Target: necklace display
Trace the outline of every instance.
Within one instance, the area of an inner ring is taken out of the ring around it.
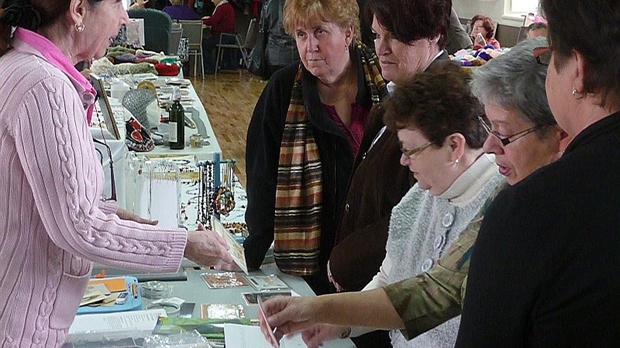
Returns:
[[[209,229],[212,229],[211,218],[213,215],[212,202],[213,180],[213,163],[209,161],[209,162],[199,164],[200,172],[199,178],[200,182],[200,191],[198,200],[199,204],[198,209],[198,220]]]
[[[211,217],[227,216],[235,207],[234,188],[233,184],[235,160],[232,159],[228,160],[223,160],[219,162],[219,168],[222,179],[221,182],[216,182],[214,175],[215,165],[214,161],[207,161],[199,163],[200,173],[199,177],[200,181],[200,192],[198,200],[199,204],[198,216],[198,220],[208,228],[212,229]]]

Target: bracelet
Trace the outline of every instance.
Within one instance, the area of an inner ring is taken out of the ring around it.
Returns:
[[[219,186],[212,195],[213,203],[213,210],[218,214],[222,215],[226,215],[234,209],[235,205],[234,195],[230,189],[224,186]]]
[[[164,309],[164,310],[168,316],[176,314],[180,312],[180,305],[176,303],[167,301],[164,301],[160,302],[156,302],[148,304],[146,307],[147,310],[154,309]]]
[[[350,337],[352,331],[352,327],[350,326],[348,327],[347,327],[345,331],[341,333],[342,334],[338,337],[341,339],[345,339]]]
[[[164,298],[170,295],[171,289],[170,285],[166,283],[158,281],[151,281],[141,284],[141,292],[143,297],[151,299],[159,299]]]

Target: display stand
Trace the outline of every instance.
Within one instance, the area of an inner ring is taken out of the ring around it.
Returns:
[[[234,179],[234,168],[236,161],[233,159],[220,160],[219,154],[214,154],[214,160],[199,162],[197,165],[200,171],[199,177],[200,187],[198,213],[198,220],[208,228],[212,230],[211,217],[215,217],[220,219],[220,215],[226,215],[235,208],[233,177]]]

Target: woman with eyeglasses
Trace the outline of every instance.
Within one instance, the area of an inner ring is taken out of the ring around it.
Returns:
[[[620,341],[620,231],[620,172],[616,169],[620,159],[620,41],[620,3],[616,0],[541,0],[541,6],[548,23],[549,52],[537,50],[540,62],[548,64],[545,88],[550,108],[557,123],[572,139],[559,160],[543,168],[498,196],[487,212],[473,254],[457,347],[616,347]],[[504,137],[525,128],[502,129],[496,128]],[[526,141],[526,137],[514,141],[514,145]],[[526,135],[530,142],[536,135]]]
[[[195,231],[160,228],[110,203],[100,201],[104,180],[104,174],[88,127],[96,92],[89,81],[73,67],[78,62],[102,57],[121,26],[129,22],[121,0],[3,0],[0,11],[0,112],[0,266],[0,347],[62,347],[90,277],[93,261],[113,267],[152,272],[176,272],[185,256],[202,265],[213,265],[221,259],[231,262],[224,239],[216,233],[200,227]]]
[[[493,198],[504,186],[498,186],[479,213],[431,269],[414,277],[370,291],[312,298],[280,298],[266,302],[266,311],[272,314],[268,321],[278,328],[278,332],[287,333],[304,329],[318,322],[337,324],[346,327],[350,325],[400,330],[406,338],[410,339],[460,314],[465,289],[470,257],[485,210]],[[538,63],[532,53],[535,48],[547,45],[544,38],[521,42],[501,57],[474,71],[472,85],[473,94],[485,102],[486,117],[478,119],[488,135],[483,146],[484,151],[494,153],[500,170],[509,185],[515,185],[539,168],[559,158],[569,138],[555,123],[547,103],[544,86],[546,68]],[[520,88],[525,84],[530,85],[529,89]]]
[[[378,289],[429,270],[477,215],[485,202],[503,180],[499,174],[491,156],[484,154],[482,148],[486,133],[476,117],[482,113],[482,107],[471,93],[467,83],[467,74],[452,63],[446,62],[432,68],[397,86],[393,94],[383,105],[385,112],[384,119],[389,128],[397,133],[402,151],[400,164],[408,168],[418,181],[395,207],[391,215],[386,256],[378,273],[364,290]],[[408,342],[399,331],[391,331],[393,347],[453,347],[458,327],[458,319],[453,319],[437,327],[428,333]],[[278,332],[288,333],[287,320],[297,321],[283,313],[270,318],[270,322],[279,316],[272,324],[278,326]],[[324,340],[338,337],[314,337],[315,330],[311,329],[304,334],[307,345],[314,347]],[[273,314],[281,309],[276,303],[267,302],[267,314]],[[370,330],[355,328],[352,333],[356,335]],[[339,332],[346,333],[352,328],[343,327]],[[342,308],[346,315],[355,313],[350,310]],[[297,319],[305,320],[303,316]]]
[[[386,129],[381,113],[371,113],[368,124],[365,128],[358,155],[353,163],[353,173],[349,181],[343,213],[336,235],[336,243],[329,256],[328,272],[331,281],[337,291],[358,291],[364,288],[376,274],[385,256],[390,215],[393,208],[413,185],[416,181],[407,168],[399,164],[401,153],[396,133]],[[395,86],[420,73],[437,63],[449,59],[444,49],[448,40],[451,9],[449,0],[416,1],[404,0],[368,0],[363,12],[367,23],[372,23],[375,46],[383,78],[389,80],[388,89],[393,90]],[[358,348],[383,348],[391,346],[388,333],[384,331],[375,331],[367,334],[351,338]]]
[[[494,24],[492,20],[488,16],[482,15],[475,15],[471,20],[470,33],[471,39],[474,44],[473,49],[476,50],[484,47],[488,45],[493,47],[495,49],[499,49],[501,46],[499,42],[494,38],[495,30]]]

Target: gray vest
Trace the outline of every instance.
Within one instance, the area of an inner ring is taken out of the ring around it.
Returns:
[[[503,177],[496,172],[477,194],[470,203],[461,208],[451,205],[448,200],[431,195],[426,191],[419,189],[417,184],[409,190],[398,205],[393,208],[390,223],[387,250],[392,260],[392,268],[388,278],[388,283],[394,283],[429,270],[477,214],[487,199],[503,181]],[[433,348],[454,347],[460,321],[459,316],[409,341],[398,331],[390,332],[393,347],[424,347]]]

